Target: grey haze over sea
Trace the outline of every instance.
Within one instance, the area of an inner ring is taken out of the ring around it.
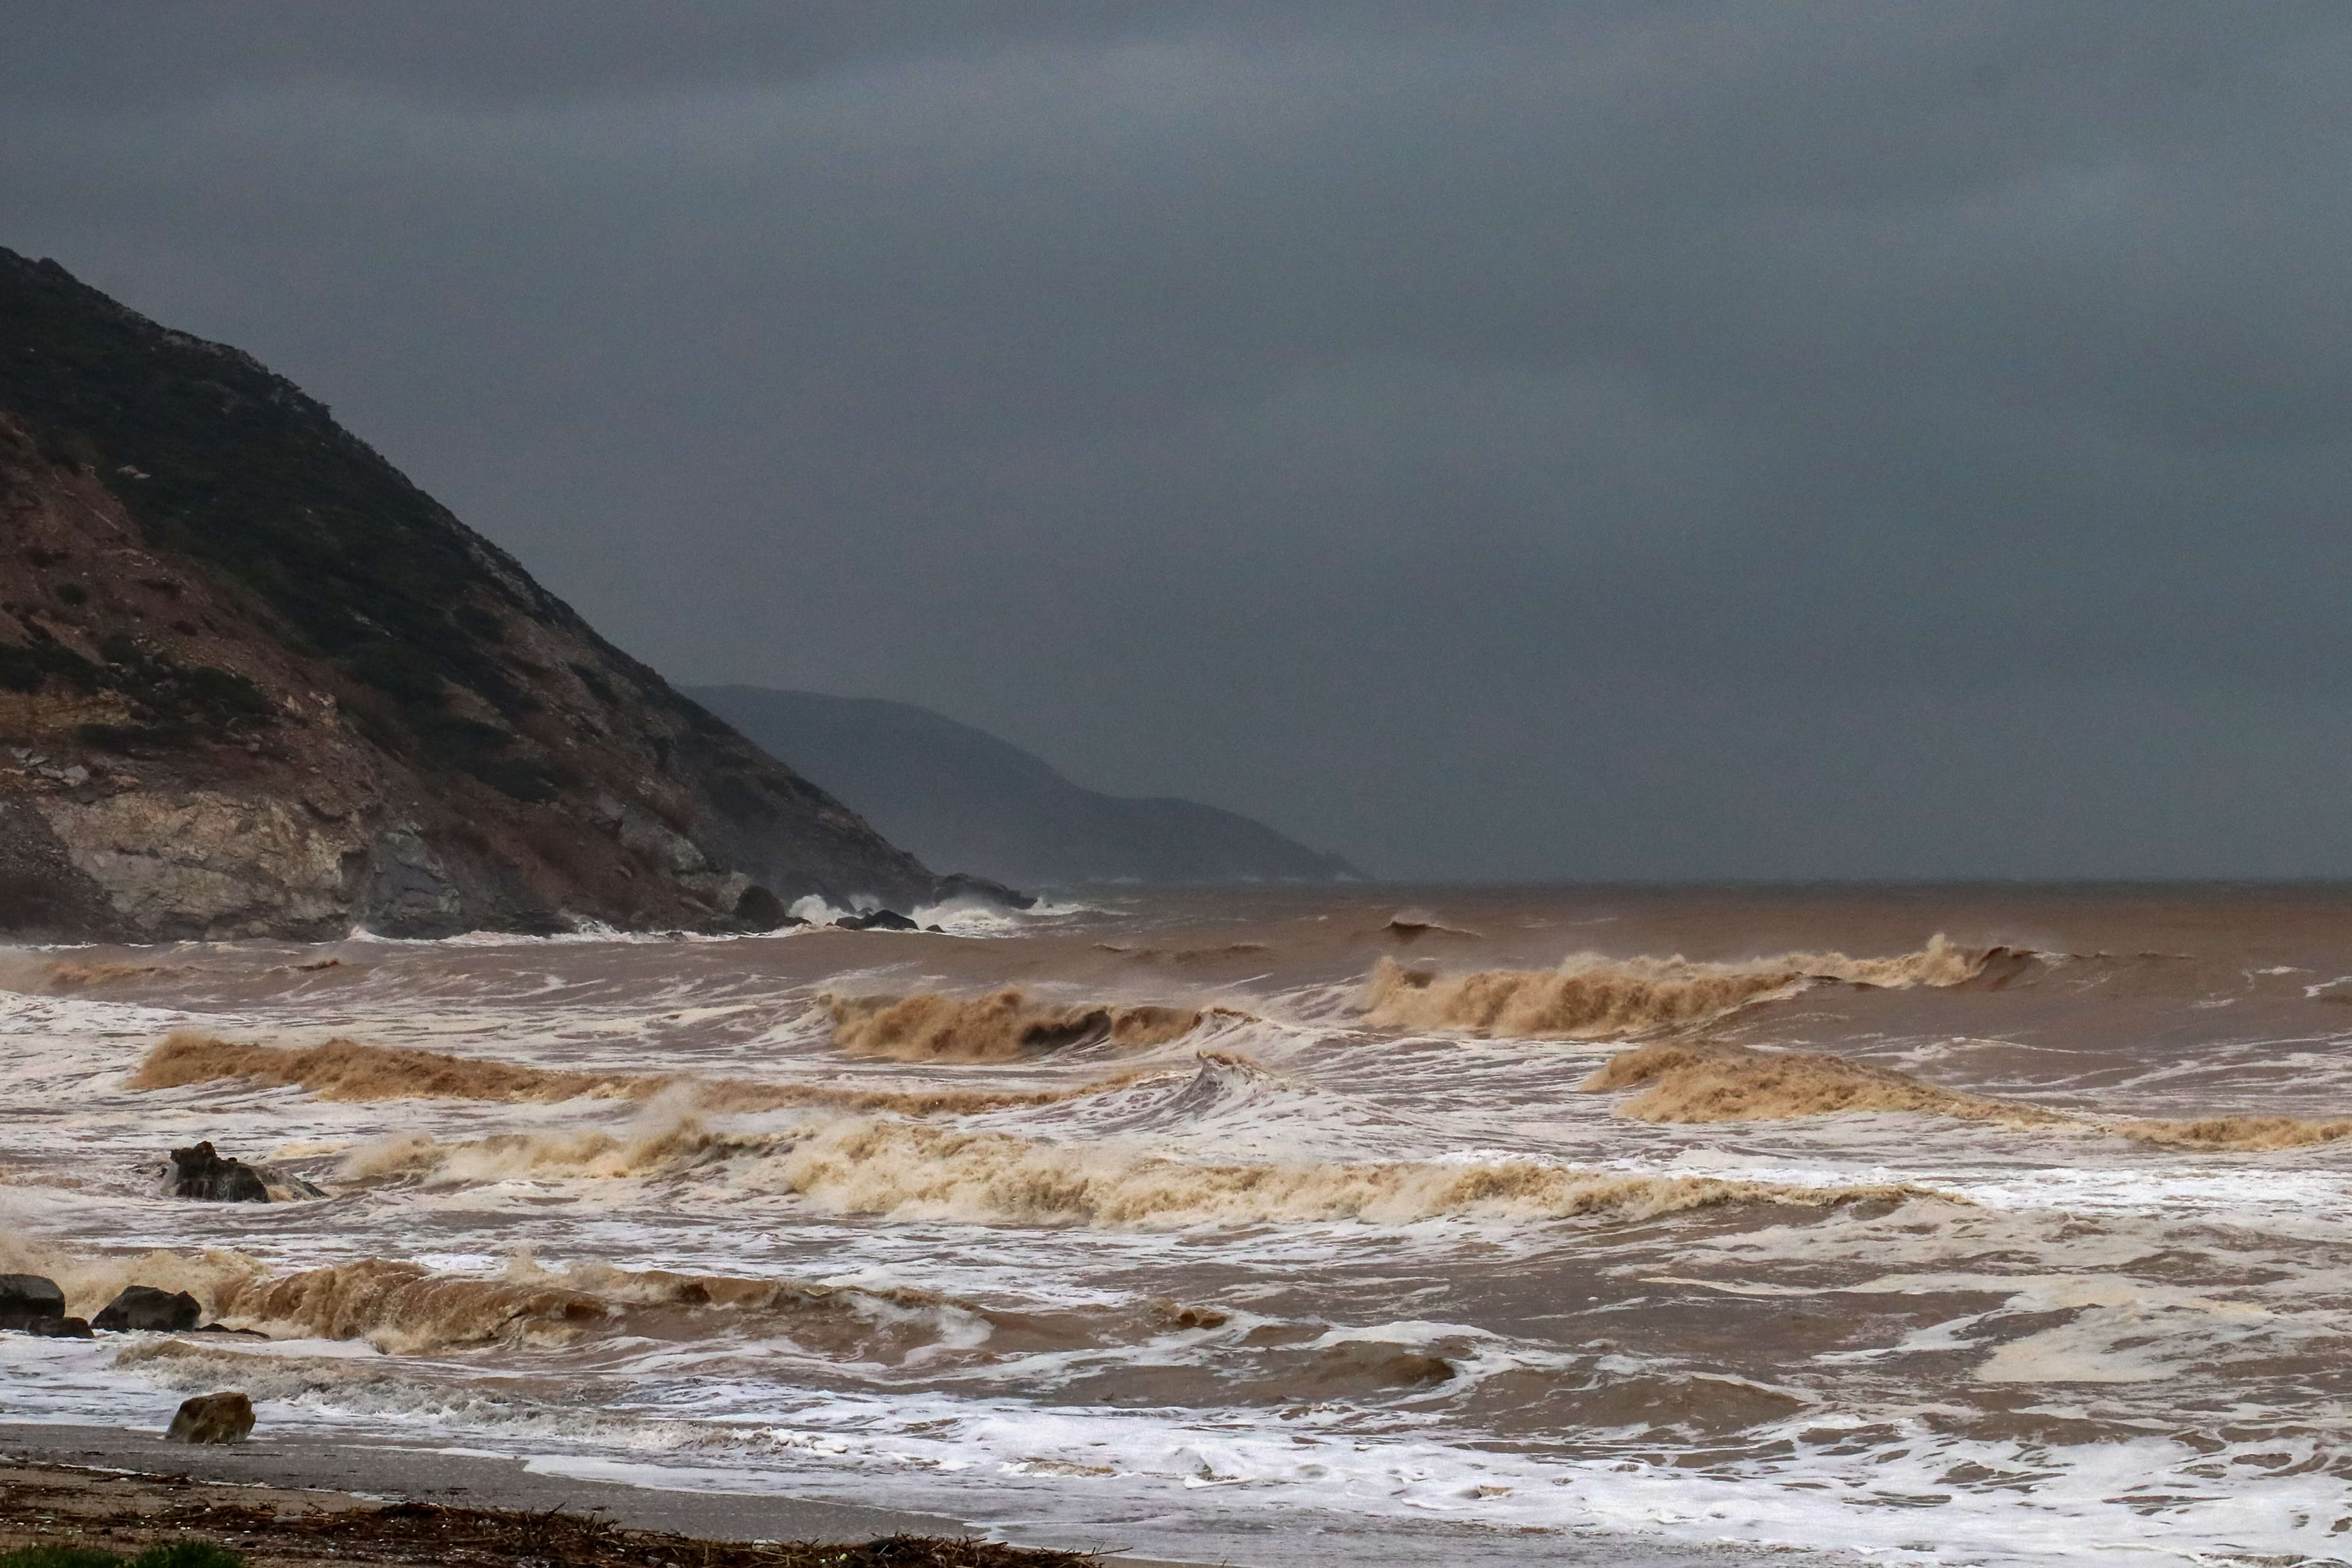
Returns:
[[[682,682],[739,682],[914,701],[1005,737],[1099,791],[1203,800],[1393,879],[2326,877],[2352,868],[2347,655],[2346,227],[2352,16],[2339,4],[1691,3],[893,5],[633,2],[20,1],[0,55],[0,241],[284,371],[631,651]]]

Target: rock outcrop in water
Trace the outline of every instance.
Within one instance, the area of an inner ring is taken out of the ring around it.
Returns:
[[[21,1332],[49,1338],[91,1338],[91,1326],[81,1318],[66,1316],[63,1290],[56,1281],[45,1276],[16,1273],[0,1275],[0,1331]]]
[[[161,328],[58,268],[0,249],[0,936],[44,941],[341,935],[356,924],[399,936],[486,929],[552,931],[589,920],[631,928],[765,929],[802,894],[910,906],[933,895],[931,874],[851,812],[596,635],[578,616],[331,418],[328,409],[238,351]]]
[[[189,1147],[171,1151],[170,1158],[173,1170],[168,1184],[172,1196],[207,1201],[245,1202],[270,1202],[270,1195],[262,1174],[238,1160],[221,1157],[208,1140]]]
[[[124,1288],[92,1321],[92,1326],[99,1331],[115,1332],[142,1331],[180,1332],[196,1329],[202,1318],[202,1304],[186,1290],[168,1292],[152,1287],[133,1285]]]

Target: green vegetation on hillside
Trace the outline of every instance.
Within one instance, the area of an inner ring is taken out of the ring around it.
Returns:
[[[451,712],[451,687],[468,689],[509,721],[537,706],[489,654],[504,635],[499,616],[475,601],[487,595],[517,601],[533,616],[571,617],[559,603],[533,590],[520,568],[333,421],[327,408],[239,352],[163,329],[76,280],[61,268],[0,249],[0,407],[25,419],[52,460],[98,473],[160,543],[199,558],[257,595],[296,645],[332,659],[358,683],[385,696],[371,738],[423,763],[459,768],[524,799],[551,795],[557,781],[512,750],[508,731]],[[45,648],[0,658],[0,682],[22,690],[48,678],[80,679]],[[191,688],[208,715],[231,696]],[[184,686],[222,675],[177,672]]]

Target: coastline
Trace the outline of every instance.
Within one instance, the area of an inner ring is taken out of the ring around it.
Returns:
[[[395,1442],[276,1444],[266,1436],[230,1446],[173,1444],[156,1434],[111,1426],[0,1422],[0,1549],[69,1540],[107,1550],[185,1535],[219,1540],[257,1564],[416,1561],[415,1506],[505,1516],[488,1523],[526,1529],[552,1516],[656,1538],[631,1542],[636,1550],[728,1544],[832,1542],[852,1547],[904,1536],[959,1543],[980,1536],[969,1523],[940,1515],[823,1502],[772,1494],[672,1491],[542,1473],[513,1457]],[[972,1561],[1064,1568],[1077,1559],[1055,1551],[1001,1547]],[[345,1525],[331,1535],[272,1527],[271,1515],[287,1521],[334,1518]],[[361,1520],[385,1510],[383,1538],[371,1543]],[[1128,1568],[1180,1568],[1121,1556]]]
[[[1110,1538],[1088,1544],[1067,1540],[981,1546],[972,1558],[892,1555],[889,1538],[981,1543],[977,1527],[944,1515],[826,1502],[771,1493],[673,1490],[548,1473],[509,1455],[388,1439],[352,1442],[272,1439],[266,1432],[238,1445],[188,1446],[135,1428],[0,1419],[0,1549],[67,1541],[126,1553],[152,1542],[193,1537],[220,1541],[257,1568],[361,1568],[443,1560],[419,1553],[417,1521],[387,1519],[401,1531],[325,1532],[316,1523],[321,1515],[363,1514],[392,1507],[496,1515],[507,1529],[526,1531],[550,1515],[643,1534],[626,1544],[630,1561],[725,1563],[725,1546],[830,1543],[849,1554],[821,1559],[852,1568],[863,1563],[970,1563],[979,1568],[1213,1568],[1207,1562],[1133,1556]],[[1747,1545],[1674,1545],[1622,1537],[1475,1532],[1472,1537],[1399,1521],[1349,1520],[1302,1510],[1267,1519],[1261,1551],[1218,1560],[1213,1568],[1337,1568],[1359,1561],[1365,1538],[1377,1537],[1392,1560],[1424,1565],[1538,1561],[1566,1568],[1748,1568],[1766,1562],[1789,1568],[1850,1561],[1836,1554]],[[466,1565],[543,1563],[552,1553],[543,1547],[530,1552],[460,1554]],[[269,1514],[310,1524],[274,1528]]]

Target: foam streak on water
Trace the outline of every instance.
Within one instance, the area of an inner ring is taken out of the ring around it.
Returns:
[[[0,1267],[54,1274],[84,1313],[131,1281],[193,1290],[221,1319],[269,1337],[0,1338],[0,1417],[156,1423],[184,1390],[245,1387],[273,1427],[425,1437],[666,1486],[756,1487],[951,1512],[1043,1538],[1210,1559],[1265,1557],[1269,1522],[1321,1521],[1360,1563],[1540,1561],[1564,1531],[1649,1546],[1728,1542],[1951,1563],[2339,1561],[2352,1546],[2352,1110],[2351,900],[2326,893],[1906,891],[1424,894],[1283,893],[1071,900],[1031,919],[965,911],[945,934],[810,931],[767,939],[236,944],[0,953],[0,1047],[10,1065]],[[324,1187],[326,1199],[230,1207],[160,1197],[155,1163],[198,1138]]]

